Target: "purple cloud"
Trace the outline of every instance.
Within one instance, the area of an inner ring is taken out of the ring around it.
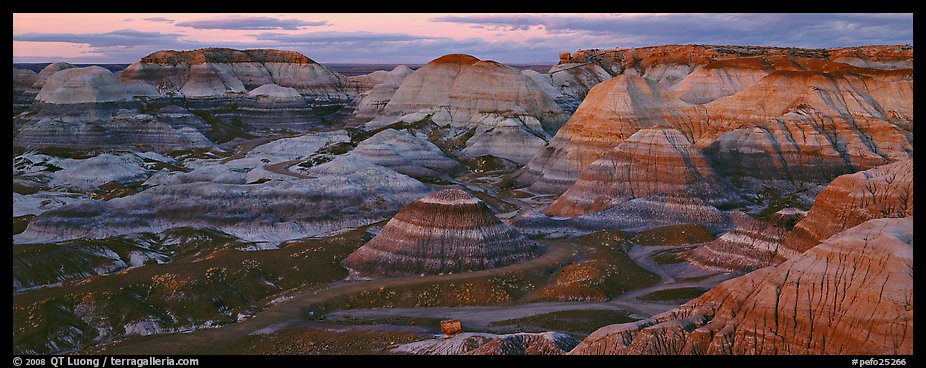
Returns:
[[[752,14],[683,14],[593,17],[566,15],[475,15],[435,17],[428,20],[435,22],[447,22],[473,25],[492,30],[524,30],[534,27],[545,29],[549,34],[579,34],[614,37],[616,43],[630,47],[667,44],[685,44],[692,43],[787,46],[817,48],[878,44],[912,44],[912,14],[822,14],[814,13]]]
[[[13,41],[48,42],[63,42],[70,43],[87,44],[93,47],[128,46],[148,45],[161,44],[167,42],[176,42],[180,34],[174,34],[155,32],[147,32],[128,29],[123,29],[110,32],[94,34],[62,33],[27,33],[13,36]]]
[[[912,14],[672,14],[663,16],[607,17],[585,17],[573,15],[511,15],[467,15],[432,18],[431,22],[452,22],[464,25],[498,30],[499,34],[518,29],[544,29],[548,34],[521,41],[508,41],[500,37],[471,38],[459,39],[402,33],[379,33],[359,31],[337,32],[254,32],[252,41],[192,40],[181,34],[137,31],[125,29],[111,32],[87,34],[73,33],[32,33],[13,35],[14,41],[49,42],[64,42],[89,45],[88,51],[99,62],[133,62],[152,52],[165,49],[186,50],[206,47],[251,48],[270,48],[297,51],[320,62],[377,63],[423,63],[447,53],[464,53],[505,63],[556,62],[559,52],[584,49],[696,43],[785,46],[813,48],[881,44],[912,44]],[[21,56],[14,55],[14,60],[23,60]]]
[[[149,18],[144,18],[144,20],[152,22],[163,22],[174,23],[174,20],[172,19],[167,18],[163,17],[153,17]]]
[[[274,33],[263,33],[254,35],[257,40],[287,43],[359,43],[382,42],[395,42],[418,41],[435,39],[434,37],[413,35],[400,33],[375,33],[362,31],[352,32],[342,32],[335,31],[331,32],[318,32],[294,34]]]
[[[231,17],[207,19],[178,22],[174,25],[181,27],[188,27],[198,29],[248,30],[296,30],[305,27],[312,27],[329,25],[328,21],[305,21],[294,19],[285,19],[269,17],[243,17],[238,16]]]

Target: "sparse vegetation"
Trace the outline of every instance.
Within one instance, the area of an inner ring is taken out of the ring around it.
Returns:
[[[807,190],[801,190],[794,192],[785,194],[781,194],[776,190],[766,186],[762,191],[758,193],[756,198],[760,203],[764,203],[766,207],[754,216],[761,220],[768,220],[776,212],[784,208],[799,208],[803,210],[808,210],[807,206],[800,200],[799,193],[806,191]]]
[[[138,193],[144,189],[140,182],[121,184],[117,182],[110,182],[101,186],[95,191],[88,196],[92,199],[99,200],[108,200],[127,196]]]
[[[502,171],[512,171],[521,166],[516,163],[505,159],[490,155],[484,155],[478,157],[462,160],[462,163],[474,173],[480,173]]]
[[[438,126],[428,117],[421,120],[413,122],[400,121],[374,130],[367,131],[356,128],[346,128],[352,143],[356,144],[373,136],[382,131],[389,129],[402,130],[406,130],[413,133],[416,132],[423,132],[428,133],[438,128]]]
[[[710,232],[702,226],[695,224],[684,224],[663,227],[644,231],[634,234],[630,239],[634,244],[644,246],[676,246],[688,244],[695,244],[715,240]]]
[[[315,315],[321,316],[335,310],[361,308],[385,308],[490,305],[511,305],[521,301],[534,289],[548,280],[549,274],[543,269],[537,269],[526,272],[511,272],[493,276],[475,277],[470,279],[405,285],[401,287],[391,287],[369,290],[328,300],[322,304],[308,307],[306,311],[313,311]]]
[[[227,324],[236,321],[237,315],[286,290],[336,281],[346,276],[347,272],[337,263],[366,240],[367,233],[362,229],[322,240],[304,240],[287,243],[280,249],[255,252],[239,250],[229,247],[193,254],[179,255],[170,263],[136,268],[120,272],[118,277],[104,277],[94,276],[66,282],[60,287],[42,289],[14,295],[13,318],[14,344],[16,351],[42,353],[97,344],[124,334],[126,324],[135,328],[154,328],[162,332],[197,326]],[[45,263],[51,267],[66,258],[78,263],[80,252],[78,247],[17,245],[14,249],[14,273],[36,272],[35,260],[52,260]],[[186,247],[204,249],[222,244],[221,236],[214,234],[193,233],[173,245],[177,251]],[[136,248],[129,244],[109,244],[108,248],[127,253]],[[88,263],[95,261],[83,256]]]
[[[696,298],[706,292],[708,289],[696,287],[689,287],[685,288],[681,288],[661,290],[639,297],[638,299],[646,301],[679,301],[686,302]]]
[[[396,345],[409,343],[425,339],[411,332],[382,330],[378,329],[352,328],[333,330],[327,328],[310,327],[306,328],[293,328],[281,330],[268,335],[252,335],[244,337],[237,343],[226,349],[218,349],[208,352],[214,354],[289,354],[304,355],[339,354],[380,354],[385,353],[384,349]]]
[[[243,122],[237,117],[232,118],[229,122],[225,122],[208,112],[200,110],[189,110],[192,114],[198,117],[210,125],[210,129],[204,135],[210,140],[216,143],[226,143],[238,138],[247,139],[252,139],[257,137],[249,133],[247,128]]]
[[[590,310],[573,310],[561,311],[502,321],[492,322],[489,326],[515,326],[519,332],[531,332],[554,331],[567,333],[579,338],[586,336],[597,329],[609,325],[636,321],[624,311],[588,309]]]
[[[13,181],[13,192],[23,195],[28,195],[38,193],[40,190],[40,188],[26,185],[17,181]]]
[[[564,301],[592,300],[603,301],[623,294],[629,291],[652,286],[659,282],[660,277],[640,267],[624,251],[629,244],[626,233],[609,229],[576,238],[574,242],[584,247],[578,261],[561,268],[555,274],[553,281],[541,288],[535,295],[537,300]]]
[[[440,322],[444,318],[413,317],[403,316],[380,318],[357,318],[350,316],[346,316],[342,319],[336,320],[327,319],[322,321],[326,324],[337,325],[389,325],[412,326],[419,326],[436,330],[440,327]]]
[[[36,215],[25,215],[21,216],[13,217],[12,225],[13,229],[13,235],[21,233],[26,229],[28,225],[35,216]]]

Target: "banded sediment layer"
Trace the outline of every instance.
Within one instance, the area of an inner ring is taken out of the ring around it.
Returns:
[[[416,180],[382,167],[372,166],[337,175],[321,175],[316,178],[286,181],[271,181],[260,184],[235,184],[211,182],[190,182],[155,186],[137,194],[105,201],[85,201],[47,211],[33,219],[23,233],[14,236],[14,243],[40,243],[57,242],[75,239],[99,239],[119,235],[146,232],[159,233],[168,229],[187,226],[213,228],[247,241],[276,244],[293,239],[334,234],[387,219],[405,205],[431,190]]]
[[[606,179],[599,161],[642,129],[673,129],[679,132],[706,161],[715,174],[748,193],[760,191],[767,187],[782,193],[806,191],[809,199],[837,176],[866,169],[912,157],[912,69],[904,68],[903,60],[912,60],[912,49],[884,47],[865,50],[866,60],[893,60],[888,65],[873,61],[867,68],[829,60],[826,53],[809,50],[742,48],[695,47],[691,50],[715,50],[703,55],[672,54],[679,47],[666,46],[650,50],[623,50],[614,54],[589,52],[590,63],[637,60],[649,69],[645,72],[626,65],[617,67],[621,74],[595,86],[569,120],[549,143],[512,178],[536,193],[561,194],[574,187],[580,177],[587,176],[580,187],[588,187],[588,178]],[[571,194],[550,211],[564,215],[584,213],[583,205],[566,209],[565,202]],[[674,63],[684,58],[686,66],[658,67],[664,63]],[[688,67],[688,63],[697,64],[694,72],[675,73]],[[619,202],[623,192],[614,192],[614,199]],[[715,56],[716,50],[727,50]]]
[[[914,216],[913,189],[913,162],[911,158],[856,173],[844,175],[835,179],[818,195],[815,203],[808,212],[806,217],[795,225],[791,233],[782,241],[782,245],[776,254],[775,261],[780,262],[802,253],[824,239],[871,219]]]
[[[342,264],[358,276],[399,276],[474,271],[502,266],[520,262],[540,254],[540,246],[529,240],[512,227],[499,221],[485,203],[460,189],[444,189],[412,202],[393,217],[375,237],[346,258]]]
[[[436,59],[407,75],[383,107],[380,115],[364,125],[365,129],[376,129],[402,121],[412,123],[428,118],[441,127],[448,127],[452,136],[467,136],[461,154],[470,158],[488,154],[525,164],[537,149],[542,147],[568,116],[548,93],[532,79],[514,68],[492,61],[480,60],[472,56],[459,54],[449,54]]]
[[[575,184],[544,210],[550,216],[573,217],[589,212],[597,212],[627,201],[659,193],[672,193],[681,192],[703,199],[711,204],[725,203],[730,189],[723,185],[705,158],[677,129],[641,129],[612,149],[609,153],[592,163],[584,170]]]
[[[805,252],[777,266],[763,268],[720,284],[701,296],[674,310],[640,321],[603,327],[585,338],[570,354],[886,354],[913,354],[913,218],[870,220],[833,236]]]
[[[347,99],[343,77],[320,64],[297,52],[266,49],[240,50],[221,48],[206,48],[187,51],[162,50],[144,57],[121,72],[120,79],[135,96],[175,96],[198,97],[221,96],[231,94],[244,94],[262,85],[273,84],[296,89],[300,94],[320,99]]]

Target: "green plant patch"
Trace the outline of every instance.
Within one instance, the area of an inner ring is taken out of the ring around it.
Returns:
[[[520,328],[534,329],[540,331],[554,331],[568,333],[580,337],[587,336],[599,328],[610,325],[632,322],[637,320],[624,311],[612,310],[590,310],[574,310],[560,311],[509,320],[492,322],[489,326],[516,326]]]
[[[708,289],[697,287],[688,287],[686,288],[682,288],[661,290],[639,297],[638,299],[646,301],[688,301],[696,298],[705,293]]]
[[[378,318],[355,318],[351,316],[347,316],[341,319],[335,320],[326,319],[322,320],[325,324],[340,325],[389,325],[412,326],[421,326],[429,328],[438,329],[443,318],[414,317],[410,316],[401,316]]]
[[[556,270],[552,281],[532,295],[537,301],[604,301],[630,291],[653,286],[661,280],[659,276],[639,266],[624,251],[629,245],[626,233],[616,230],[605,230],[575,238],[571,241],[580,246],[578,261],[563,266]]]
[[[13,217],[13,235],[19,234],[25,231],[28,225],[35,216],[36,215],[22,215],[24,216]]]
[[[90,193],[89,198],[97,200],[108,200],[127,196],[139,193],[144,189],[141,182],[123,184],[116,182],[110,182],[101,186],[94,192]]]
[[[39,289],[13,295],[13,350],[18,353],[50,353],[91,346],[120,338],[124,334],[145,330],[154,333],[163,333],[185,328],[234,323],[239,313],[253,311],[280,293],[297,288],[333,282],[347,277],[347,271],[338,264],[341,260],[362,244],[367,235],[365,228],[354,231],[322,240],[307,239],[286,243],[281,249],[258,251],[241,251],[231,247],[218,249],[200,257],[188,257],[164,264],[149,264],[107,276],[93,276],[64,283],[61,287]],[[194,233],[189,236],[189,242],[222,237]],[[17,249],[22,253],[41,251],[40,247]],[[25,263],[27,258],[14,253],[14,260]],[[68,258],[69,254],[63,254],[58,258]],[[175,244],[178,250],[185,244]],[[35,260],[40,254],[29,258]],[[162,245],[165,252],[170,249]]]
[[[760,203],[765,203],[766,207],[754,216],[761,220],[767,220],[775,213],[785,208],[799,208],[803,210],[808,210],[801,200],[798,194],[807,190],[800,190],[795,192],[783,194],[772,188],[766,187],[758,194],[758,199]]]
[[[675,246],[708,242],[714,240],[713,236],[708,230],[701,226],[696,224],[680,224],[652,229],[636,233],[630,238],[636,245],[647,246]]]
[[[374,308],[409,308],[451,306],[477,306],[510,305],[525,302],[532,291],[549,281],[551,275],[543,265],[527,271],[514,271],[493,275],[476,274],[470,277],[465,273],[460,273],[462,278],[444,281],[409,282],[399,287],[384,287],[377,289],[365,290],[330,299],[320,304],[307,306],[305,315],[323,316],[333,311],[351,309]]]
[[[221,354],[271,354],[304,355],[357,354],[380,354],[389,353],[384,350],[395,345],[411,343],[425,338],[411,332],[356,328],[347,328],[335,330],[320,328],[306,327],[308,328],[289,328],[265,335],[251,335],[243,337],[234,344],[227,347],[219,347],[208,353]]]

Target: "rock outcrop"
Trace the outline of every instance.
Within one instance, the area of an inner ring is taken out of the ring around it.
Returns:
[[[320,150],[349,143],[350,139],[347,133],[343,130],[330,132],[315,132],[288,138],[282,138],[254,147],[244,157],[226,162],[224,165],[234,170],[246,171],[266,165],[292,161],[306,160],[316,156]]]
[[[696,68],[715,61],[740,58],[763,57],[769,58],[786,57],[831,61],[879,69],[895,69],[912,68],[913,47],[908,45],[866,46],[829,49],[811,49],[759,46],[711,45],[664,45],[638,48],[625,48],[580,50],[565,59],[561,59],[560,65],[577,64],[597,64],[603,69],[613,74],[625,74],[638,75],[671,86],[683,79]]]
[[[217,116],[232,121],[236,118],[251,129],[268,129],[298,131],[307,131],[324,126],[325,118],[323,114],[319,114],[318,110],[326,108],[321,105],[307,101],[295,88],[281,86],[274,84],[265,84],[248,92],[248,98],[235,99],[234,103],[237,107],[236,112],[226,117],[222,113]]]
[[[692,73],[673,86],[670,90],[684,101],[693,104],[704,104],[720,98],[732,95],[737,92],[753,85],[777,68],[788,67],[783,63],[791,63],[787,58],[781,57],[770,60],[763,57],[751,57],[747,58],[727,59],[708,63],[695,68]],[[775,65],[776,61],[779,65]]]
[[[203,97],[242,94],[263,85],[272,84],[296,89],[300,94],[317,99],[330,100],[342,100],[348,98],[343,77],[297,52],[261,49],[251,50],[240,50],[217,48],[207,48],[188,51],[158,51],[147,56],[126,68],[120,75],[120,80],[134,91],[154,91],[163,96],[183,95],[189,97]]]
[[[13,217],[18,217],[28,215],[38,215],[51,209],[67,205],[78,202],[82,199],[80,194],[59,192],[41,192],[25,195],[14,192],[12,198],[12,207]]]
[[[839,175],[866,169],[912,156],[912,70],[892,71],[860,70],[847,65],[834,71],[775,71],[756,84],[734,95],[704,105],[711,123],[723,127],[708,153],[717,163],[718,171],[743,187],[756,188],[767,186],[782,190],[811,187],[827,183]],[[824,70],[831,65],[821,65]]]
[[[503,335],[497,337],[487,342],[478,348],[468,353],[472,355],[563,355],[578,345],[579,341],[568,335],[560,333],[550,332],[542,333],[519,333]]]
[[[376,129],[399,121],[414,122],[427,117],[441,127],[447,127],[456,133],[475,130],[467,139],[464,146],[472,149],[461,151],[467,157],[475,157],[488,154],[525,164],[533,153],[532,149],[541,147],[566,119],[567,115],[547,93],[532,79],[516,69],[491,61],[482,61],[469,55],[451,54],[433,60],[407,76],[382,110],[382,115],[365,124],[366,129]],[[512,148],[513,144],[504,144],[499,135],[517,140],[518,148]]]
[[[14,146],[32,149],[48,147],[87,149],[94,148],[123,148],[134,147],[161,151],[210,147],[215,144],[203,135],[212,126],[188,113],[181,119],[168,118],[162,121],[159,114],[139,113],[143,105],[129,97],[122,86],[109,70],[96,66],[84,68],[71,68],[59,71],[49,78],[37,95],[29,110],[14,118]],[[171,111],[174,116],[183,112]]]
[[[349,77],[352,87],[361,92],[359,100],[351,118],[353,125],[365,123],[382,113],[385,107],[392,98],[395,92],[407,76],[414,71],[403,64],[388,72],[382,71],[376,71],[367,75],[351,77]]]
[[[763,268],[719,284],[708,292],[676,309],[641,321],[603,327],[585,338],[570,354],[825,354],[876,355],[913,354],[913,218],[883,219],[870,220],[833,236],[804,253],[776,266]]]
[[[13,80],[12,95],[13,117],[24,111],[30,106],[35,96],[35,92],[32,90],[32,86],[35,82],[37,78],[37,73],[28,69],[20,69],[13,66]]]
[[[403,131],[399,131],[392,129],[386,129],[359,143],[348,155],[361,158],[375,164],[389,168],[403,174],[418,178],[426,177],[449,179],[449,175],[461,172],[464,168],[460,163],[448,157],[436,146],[430,142]]]
[[[666,119],[674,114],[670,110],[678,109],[685,103],[670,95],[669,91],[655,82],[635,76],[621,75],[595,86],[569,120],[543,150],[530,161],[516,179],[520,182],[530,184],[530,190],[543,193],[562,193],[575,182],[582,170],[607,153],[616,145],[636,132],[639,128],[669,125]]]
[[[912,157],[912,69],[885,70],[859,67],[827,60],[824,53],[812,50],[697,47],[693,49],[711,51],[704,54],[672,54],[673,47],[665,46],[657,51],[625,51],[599,54],[623,61],[636,60],[648,67],[638,73],[627,73],[627,66],[617,67],[623,74],[593,87],[578,109],[547,146],[515,176],[516,181],[539,193],[559,194],[571,187],[586,168],[640,129],[659,127],[676,129],[707,157],[718,175],[749,191],[770,187],[778,191],[817,190],[837,176]],[[673,63],[683,59],[697,70],[676,83],[665,82],[675,67],[658,68],[660,62]],[[648,77],[653,72],[666,78]]]
[[[458,334],[448,338],[437,337],[433,339],[414,342],[397,346],[388,350],[392,353],[422,355],[463,355],[468,353],[496,337],[497,335],[486,333],[472,333],[467,332]]]
[[[247,92],[246,88],[242,82],[225,69],[216,67],[210,64],[203,63],[189,66],[188,74],[185,82],[179,91],[184,97],[189,97],[194,98],[199,97],[222,96],[228,94],[241,94]]]
[[[792,232],[783,240],[776,255],[776,260],[780,261],[792,258],[812,247],[822,240],[868,220],[889,217],[902,217],[913,216],[914,209],[913,194],[913,161],[909,159],[877,167],[865,171],[844,175],[835,179],[818,195],[815,203],[808,212],[806,217],[795,225]]]
[[[503,266],[520,262],[538,255],[541,251],[540,246],[529,240],[510,226],[499,221],[485,203],[460,189],[445,189],[414,201],[393,217],[375,237],[346,258],[342,263],[356,276],[399,276],[474,271]]]
[[[519,333],[499,335],[484,333],[462,333],[449,338],[439,338],[400,345],[389,350],[389,352],[422,355],[562,355],[574,348],[579,342],[575,338],[561,333],[549,332],[542,333]]]
[[[913,68],[913,47],[908,45],[896,45],[892,46],[863,46],[832,49],[828,50],[828,56],[830,60],[855,66],[878,69],[892,70],[895,69],[906,69]]]
[[[430,191],[428,187],[409,177],[381,167],[374,166],[339,175],[326,175],[311,179],[284,181],[272,181],[261,184],[232,184],[195,182],[156,186],[136,194],[107,201],[88,201],[48,211],[32,220],[24,232],[14,237],[14,243],[35,243],[58,242],[73,239],[99,239],[118,235],[146,232],[158,233],[171,228],[186,227],[214,228],[247,241],[262,242],[273,244],[302,237],[330,235],[387,219],[408,203]]]
[[[87,104],[126,101],[131,100],[112,72],[104,68],[96,66],[81,68],[71,68],[57,72],[50,76],[35,98],[35,101],[50,104]]]
[[[582,173],[576,183],[545,210],[548,215],[563,217],[574,217],[587,212],[597,212],[632,199],[640,198],[659,193],[674,193],[681,192],[703,199],[711,204],[726,203],[729,189],[722,184],[705,158],[677,129],[641,129],[613,148],[610,152],[587,167]]]
[[[53,179],[48,183],[51,188],[65,188],[75,190],[91,190],[108,183],[126,184],[131,183],[140,183],[148,179],[149,173],[145,168],[143,159],[139,156],[132,154],[122,155],[103,154],[82,160],[78,160],[72,165],[54,173]]]
[[[352,96],[345,88],[342,76],[296,52],[268,50],[201,49],[189,51],[161,51],[153,53],[118,73],[118,79],[107,70],[97,67],[63,70],[50,77],[28,111],[14,118],[14,145],[26,148],[56,147],[79,148],[126,148],[131,146],[162,151],[202,148],[273,131],[301,132],[331,128],[344,122],[350,111]]]
[[[39,90],[41,90],[48,79],[54,74],[59,71],[72,68],[78,68],[74,65],[66,62],[57,62],[48,65],[39,72],[32,86],[33,91],[37,94]]]
[[[659,194],[630,200],[599,212],[588,213],[572,218],[550,217],[542,213],[532,212],[514,219],[513,225],[523,233],[530,235],[541,235],[555,237],[580,235],[607,229],[638,231],[660,227],[683,224],[697,224],[713,232],[728,230],[731,225],[728,215],[698,198],[683,193]]]
[[[184,98],[187,108],[212,116],[218,123],[246,131],[266,130],[310,131],[340,123],[349,113],[346,108],[355,94],[347,89],[344,77],[297,52],[274,50],[241,50],[214,48],[187,51],[158,51],[141,59],[121,72],[119,77],[128,94],[151,100]]]
[[[280,86],[275,84],[266,84],[249,91],[247,96],[256,97],[264,97],[278,99],[302,99],[302,95],[298,91],[293,88]]]
[[[35,82],[37,78],[37,73],[31,70],[27,69],[21,69],[14,67],[12,68],[13,76],[13,91],[21,93],[29,89]]]
[[[757,220],[740,211],[735,211],[730,214],[732,229],[712,241],[702,244],[681,254],[690,263],[706,269],[736,272],[747,272],[770,265],[784,237],[787,233],[786,229]]]
[[[246,179],[246,173],[239,172],[232,169],[225,165],[209,165],[196,168],[188,172],[162,170],[150,176],[143,184],[149,187],[190,183],[195,183],[199,182],[203,183],[244,184],[248,182]]]
[[[51,147],[79,149],[108,148],[122,149],[132,147],[160,151],[182,150],[211,147],[216,145],[194,127],[186,125],[173,125],[160,121],[157,116],[135,113],[130,110],[115,108],[82,109],[74,110],[67,106],[52,105],[46,104],[39,108],[33,107],[39,113],[17,125],[23,126],[13,140],[14,146],[30,149]],[[62,111],[63,115],[55,114]]]
[[[386,83],[397,87],[405,77],[414,71],[406,65],[399,65],[389,71],[379,70],[367,74],[345,77],[348,81],[348,88],[352,89],[361,94],[369,91],[379,85]]]
[[[552,66],[548,74],[553,86],[559,90],[562,95],[557,101],[561,103],[568,111],[574,111],[580,104],[594,86],[613,77],[614,76],[597,64],[586,64],[564,63]]]

